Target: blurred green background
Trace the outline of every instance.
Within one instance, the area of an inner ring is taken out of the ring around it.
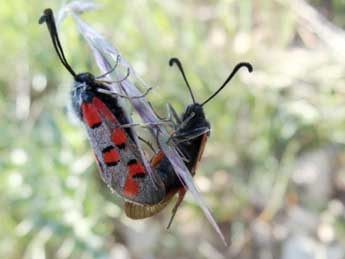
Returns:
[[[71,77],[58,61],[46,29],[37,22],[44,8],[50,7],[56,11],[64,4],[60,1],[12,0],[2,4],[0,10],[0,67],[0,209],[0,258],[212,258],[271,259],[345,258],[345,98],[345,3],[341,0],[290,1],[286,0],[147,1],[97,1],[105,7],[83,15],[83,19],[93,26],[116,46],[143,79],[156,90],[148,97],[157,110],[164,114],[166,101],[170,101],[180,113],[191,100],[178,72],[168,66],[168,59],[173,56],[181,58],[197,99],[204,100],[220,85],[237,62],[248,61],[253,64],[255,72],[250,74],[243,71],[219,96],[206,106],[206,113],[212,125],[211,137],[195,181],[208,203],[226,238],[231,241],[231,246],[224,248],[191,196],[187,196],[169,232],[165,228],[170,216],[171,206],[158,215],[148,220],[132,221],[123,214],[121,200],[110,193],[100,181],[84,129],[68,111]],[[77,72],[88,71],[98,74],[92,55],[76,29],[71,18],[67,18],[60,26],[60,35],[68,59]]]

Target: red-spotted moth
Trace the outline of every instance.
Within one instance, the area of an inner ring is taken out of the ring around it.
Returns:
[[[154,182],[143,165],[143,160],[138,150],[138,146],[131,128],[121,126],[130,124],[130,120],[118,102],[117,97],[109,94],[110,87],[105,81],[98,78],[87,72],[78,74],[71,68],[65,57],[58,35],[52,10],[47,8],[39,21],[41,23],[46,23],[55,49],[61,62],[73,77],[75,81],[71,93],[73,107],[77,115],[84,124],[87,131],[89,140],[94,151],[102,180],[112,189],[126,199],[141,204],[155,204],[161,201],[165,195],[164,185],[160,182],[158,177]]]

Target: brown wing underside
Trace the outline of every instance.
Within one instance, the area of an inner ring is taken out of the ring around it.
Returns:
[[[171,199],[177,191],[178,190],[169,193],[162,201],[157,204],[153,205],[142,205],[126,201],[124,205],[124,210],[126,214],[129,218],[136,219],[141,219],[145,218],[150,217],[158,213],[162,210],[167,206]]]

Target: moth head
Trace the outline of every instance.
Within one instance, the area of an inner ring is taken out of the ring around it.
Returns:
[[[86,73],[81,73],[77,75],[76,74],[75,80],[80,83],[85,83],[89,85],[93,85],[91,84],[95,82],[95,76],[92,74],[88,72],[84,72]]]

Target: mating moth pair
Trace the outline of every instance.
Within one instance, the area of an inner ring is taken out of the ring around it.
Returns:
[[[241,67],[245,67],[251,72],[253,67],[248,63],[239,63],[233,70],[221,87],[202,103],[196,102],[180,61],[175,58],[170,59],[170,65],[177,65],[182,75],[190,93],[193,102],[186,109],[180,118],[171,107],[171,112],[173,116],[173,131],[164,145],[158,145],[159,149],[150,159],[141,151],[140,142],[136,134],[136,130],[132,123],[131,119],[122,106],[118,99],[125,97],[118,93],[113,93],[111,84],[115,83],[104,78],[116,69],[116,64],[104,75],[97,77],[88,72],[79,74],[75,72],[66,60],[58,35],[53,13],[51,9],[46,9],[39,22],[47,25],[55,50],[61,62],[74,78],[74,83],[72,89],[72,104],[75,112],[85,126],[90,143],[92,147],[102,180],[111,189],[124,198],[124,209],[127,216],[134,219],[140,219],[155,215],[165,207],[177,192],[178,198],[174,207],[169,226],[189,187],[195,187],[189,181],[178,173],[177,166],[173,161],[181,161],[192,177],[196,172],[197,166],[202,156],[210,131],[210,124],[206,119],[203,107],[219,93],[228,83]],[[129,83],[128,75],[116,82],[126,91],[126,87]],[[157,124],[149,123],[145,126],[152,129],[153,138],[157,138]],[[144,102],[145,95],[140,96],[127,96],[130,100],[136,99],[137,103]],[[174,157],[168,152],[166,147],[178,152],[178,157]],[[144,111],[140,115],[144,117],[153,111]],[[216,230],[224,242],[224,238],[217,226]]]

